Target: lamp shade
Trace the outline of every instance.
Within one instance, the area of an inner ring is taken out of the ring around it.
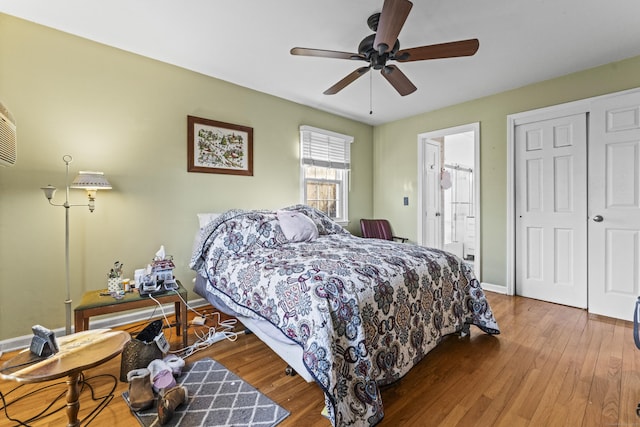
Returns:
[[[112,186],[104,176],[103,172],[87,171],[80,171],[70,186],[71,188],[80,189],[92,190],[103,189],[105,190],[112,189]]]
[[[49,185],[45,186],[47,187],[41,187],[45,194],[45,197],[49,200],[51,200],[53,197],[57,189],[56,187]]]

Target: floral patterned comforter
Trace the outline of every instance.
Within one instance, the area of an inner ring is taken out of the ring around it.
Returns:
[[[191,267],[208,280],[207,290],[242,315],[267,320],[303,349],[304,364],[324,392],[330,420],[334,426],[373,426],[383,418],[383,407],[378,386],[388,384],[401,378],[448,334],[467,331],[472,323],[488,334],[499,334],[498,326],[483,292],[470,267],[452,254],[415,245],[353,236],[321,212],[307,206],[299,205],[287,209],[301,212],[313,219],[321,235],[311,242],[289,243],[279,226],[276,211],[228,211],[201,230],[200,241],[193,253]]]

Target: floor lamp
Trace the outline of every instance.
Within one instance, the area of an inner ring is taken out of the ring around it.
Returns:
[[[87,206],[92,213],[95,208],[95,198],[98,189],[110,189],[112,188],[102,172],[80,171],[78,175],[69,186],[69,165],[73,160],[72,156],[66,155],[62,158],[66,166],[65,187],[66,191],[65,196],[65,202],[61,204],[57,204],[52,201],[57,188],[50,185],[41,188],[49,202],[53,206],[60,206],[65,208],[65,258],[66,280],[66,298],[65,302],[66,310],[65,336],[71,334],[71,298],[70,281],[69,258],[69,209],[74,206]],[[89,204],[69,204],[69,188],[80,189],[86,189],[89,200]]]

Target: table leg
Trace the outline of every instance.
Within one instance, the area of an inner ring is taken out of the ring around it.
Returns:
[[[80,332],[85,331],[89,329],[89,316],[85,317],[84,311],[75,311],[75,317],[74,324],[75,328],[74,332]]]
[[[182,315],[181,310],[181,306],[180,302],[176,301],[174,304],[174,312],[176,320],[176,332],[178,336],[181,336]]]
[[[173,304],[175,305],[174,311],[176,319],[176,331],[178,336],[182,336],[183,346],[185,349],[188,344],[188,331],[187,312],[187,308],[185,303],[181,301],[177,301]]]
[[[78,311],[74,311],[74,317],[75,315],[74,324],[75,327],[74,332],[76,332],[76,333],[84,330],[83,319],[83,315],[82,313]]]
[[[79,372],[70,375],[67,381],[68,387],[67,396],[67,406],[66,410],[68,421],[67,427],[75,427],[80,426],[80,422],[78,419],[78,414],[80,406],[79,398],[80,392],[80,379],[81,373]]]
[[[183,346],[185,349],[188,345],[188,324],[187,307],[186,303],[185,303],[181,301],[180,306],[181,304],[182,312],[182,318],[183,340]]]

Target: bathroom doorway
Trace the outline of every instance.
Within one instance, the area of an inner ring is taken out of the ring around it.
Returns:
[[[455,254],[469,263],[473,264],[477,277],[479,277],[479,211],[479,123],[431,132],[419,135],[419,166],[420,176],[419,183],[421,199],[419,206],[419,243],[426,246],[432,246]]]

